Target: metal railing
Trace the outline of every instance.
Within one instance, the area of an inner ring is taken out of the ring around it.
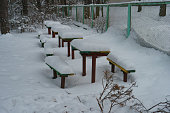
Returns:
[[[127,22],[126,37],[129,37],[131,29],[131,7],[134,6],[158,6],[166,4],[170,4],[170,1],[160,2],[139,2],[135,1],[137,2],[128,2],[120,3],[104,4],[98,4],[82,5],[58,5],[54,7],[57,7],[58,11],[57,11],[59,16],[60,11],[62,13],[62,17],[64,17],[64,8],[67,8],[68,14],[67,16],[69,17],[70,15],[70,9],[75,8],[76,8],[76,15],[75,20],[78,21],[78,7],[79,7],[83,8],[82,13],[83,13],[82,22],[84,25],[85,15],[85,7],[87,7],[91,8],[91,18],[92,20],[91,25],[92,29],[94,25],[93,21],[94,19],[94,7],[106,7],[107,11],[106,9],[106,19],[105,30],[107,30],[109,26],[109,11],[110,7],[127,7],[128,9],[127,13],[128,17],[127,18]]]

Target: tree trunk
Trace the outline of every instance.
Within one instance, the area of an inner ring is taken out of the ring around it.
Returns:
[[[166,16],[166,4],[162,4],[161,6],[160,4],[160,9],[159,16]]]
[[[23,8],[22,13],[24,16],[28,16],[28,5],[27,0],[22,0],[22,4]]]
[[[68,16],[67,9],[67,7],[64,7],[64,12],[65,16]],[[62,5],[66,5],[66,0],[62,0],[60,1]]]
[[[41,4],[40,0],[37,0],[37,4],[36,4],[39,11],[40,13],[41,11]]]
[[[138,11],[136,12],[141,12],[142,10],[142,6],[140,4],[138,7]],[[142,0],[138,0],[140,1]]]
[[[8,16],[8,0],[1,0],[0,7],[0,18],[1,30],[1,34],[4,34],[9,33],[9,29]]]
[[[90,18],[90,7],[85,7],[85,19],[86,19]],[[84,4],[87,5],[92,3],[91,0],[84,0]]]
[[[99,17],[99,11],[100,7],[98,5],[96,8],[96,18]],[[100,4],[100,0],[96,0],[96,4]]]

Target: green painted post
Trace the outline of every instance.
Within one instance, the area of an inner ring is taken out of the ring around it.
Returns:
[[[84,12],[84,5],[83,8],[83,25],[84,23],[84,15],[85,17]]]
[[[78,17],[77,10],[77,5],[76,7],[76,21],[78,21]]]
[[[62,5],[62,15],[64,19],[64,7]]]
[[[107,31],[109,24],[109,5],[107,5],[107,9],[106,22],[106,29],[105,30]]]
[[[70,16],[69,11],[70,13],[70,4],[68,7],[68,18]]]
[[[131,4],[128,4],[128,16],[127,29],[127,36],[126,37],[128,38],[130,34],[131,28]]]
[[[94,14],[94,6],[91,6],[92,19],[91,28],[93,28],[93,24]]]

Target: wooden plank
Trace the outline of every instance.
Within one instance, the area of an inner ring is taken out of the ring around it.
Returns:
[[[112,59],[107,58],[108,61],[113,64],[120,68],[120,69],[126,73],[130,73],[128,71],[116,63],[111,60]]]
[[[61,73],[48,64],[46,63],[50,68],[57,72],[57,74],[61,76],[65,76],[66,77],[76,75],[74,73],[64,74]]]

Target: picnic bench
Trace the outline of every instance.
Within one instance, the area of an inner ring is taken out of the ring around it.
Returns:
[[[42,47],[44,48],[44,44],[51,38],[47,35],[42,35],[40,38],[40,42]]]
[[[56,79],[58,75],[61,77],[61,88],[65,88],[65,78],[69,76],[75,75],[73,71],[69,65],[70,64],[68,64],[62,59],[58,56],[49,56],[45,59],[45,63],[53,70],[53,79]]]
[[[96,58],[102,56],[107,56],[110,52],[111,51],[107,48],[99,44],[99,43],[97,44],[93,42],[92,43],[88,41],[92,41],[90,40],[75,40],[71,43],[72,47],[72,56],[74,56],[73,53],[74,55],[74,50],[79,50],[82,57],[82,76],[86,76],[86,57],[92,57],[92,74],[91,83],[95,83],[96,65]]]
[[[115,73],[115,66],[119,68],[120,68],[120,69],[123,73],[124,76],[123,79],[124,82],[127,82],[127,74],[134,72],[136,71],[132,68],[135,68],[129,64],[126,63],[126,64],[121,61],[125,61],[126,60],[122,59],[119,57],[115,55],[112,54],[114,53],[111,53],[107,56],[107,60],[109,61],[109,64],[111,64],[111,72]]]

